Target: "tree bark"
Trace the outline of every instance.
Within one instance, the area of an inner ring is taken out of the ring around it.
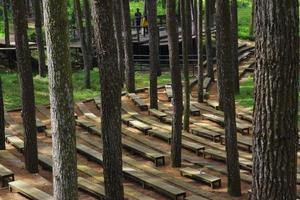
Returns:
[[[172,123],[172,132],[171,153],[171,157],[172,167],[181,167],[181,151],[182,129],[182,115],[183,111],[182,98],[182,93],[181,72],[179,60],[179,54],[178,33],[178,29],[177,22],[173,20],[176,19],[176,0],[167,0],[167,24],[168,42],[170,62],[171,74],[171,79],[173,95],[173,114],[174,112]]]
[[[32,1],[33,5],[33,10],[35,21],[36,42],[37,43],[39,62],[39,73],[41,77],[45,77],[47,69],[46,68],[45,53],[43,37],[42,26],[42,18],[41,5],[41,1],[39,0],[34,0]]]
[[[125,61],[126,87],[128,92],[130,93],[134,93],[135,91],[135,72],[133,58],[133,48],[132,41],[131,28],[130,13],[129,0],[122,0],[122,17],[123,21],[124,39],[124,45]]]
[[[72,76],[72,71],[69,56],[67,6],[67,1],[61,0],[43,0],[44,16],[44,20],[45,30],[48,61],[49,87],[50,98],[51,116],[52,143],[53,165],[53,193],[54,199],[78,199],[77,188],[77,172],[76,149],[76,138],[75,131],[74,110]]]
[[[189,19],[190,15],[188,14],[191,10],[190,9],[190,0],[186,1],[187,0],[180,0],[181,14],[182,44],[183,65],[184,85],[184,112],[183,129],[188,132],[189,131],[189,127],[190,107],[190,96],[189,75],[189,70],[188,55],[190,51],[189,45],[191,40],[187,38],[191,35],[187,35],[191,32],[189,32],[190,28],[188,26],[192,24],[188,24]]]
[[[85,31],[83,25],[82,18],[82,14],[81,9],[80,0],[74,0],[74,7],[76,15],[77,27],[79,31],[80,41],[81,45],[81,49],[83,57],[84,67],[84,84],[85,88],[89,89],[91,87],[90,78],[90,68],[91,64],[89,62],[90,60],[88,54],[87,48],[85,35]]]
[[[94,52],[92,46],[93,48],[93,36],[92,31],[91,14],[90,1],[88,0],[83,0],[83,14],[85,18],[85,30],[86,46],[88,54],[89,64],[90,64],[89,67],[91,70],[93,66],[93,60]]]
[[[5,42],[6,46],[9,46],[10,44],[10,37],[9,24],[8,9],[9,1],[7,0],[3,0],[3,8],[4,22],[4,26],[5,38]]]
[[[148,10],[147,11],[148,15],[149,31],[149,41],[150,61],[150,93],[150,108],[153,108],[158,109],[158,105],[157,84],[157,78],[159,66],[159,33],[157,23],[157,0],[146,0],[148,7],[147,5]]]
[[[198,81],[198,102],[203,102],[204,98],[203,100],[204,93],[203,95],[203,80],[204,82],[203,73],[203,34],[202,36],[203,28],[203,4],[202,0],[199,0],[198,4],[196,4],[198,10],[197,12],[198,16],[197,23],[198,28],[197,35],[197,43],[198,47],[197,50],[198,56],[197,54],[198,60],[198,77],[197,75]]]
[[[35,107],[34,88],[33,81],[32,70],[30,62],[30,51],[28,46],[27,29],[27,22],[25,6],[25,1],[13,0],[12,1],[13,16],[16,48],[16,52],[18,64],[19,77],[21,89],[22,109],[23,123],[25,131],[24,138],[24,146],[25,166],[27,170],[31,173],[37,173],[38,171],[37,143],[36,127],[35,112]]]
[[[231,26],[232,50],[232,58],[233,76],[234,90],[235,94],[239,94],[239,70],[238,51],[238,19],[237,4],[237,0],[231,0]]]
[[[97,51],[97,55],[99,62],[101,90],[101,99],[102,107],[101,112],[102,118],[101,127],[103,143],[103,158],[104,178],[106,198],[109,199],[115,199],[122,200],[124,195],[122,175],[122,157],[121,134],[121,87],[120,72],[118,66],[117,51],[114,31],[111,27],[113,20],[112,11],[113,13],[113,6],[111,0],[93,0],[92,3],[95,35]],[[115,12],[120,12],[120,10],[115,10]]]
[[[214,79],[213,61],[213,54],[211,36],[211,1],[209,0],[205,0],[205,10],[206,18],[205,16],[206,41],[206,56],[207,64],[206,64],[208,76],[209,78],[210,76],[212,82]]]
[[[216,14],[217,40],[217,64],[218,70],[222,73],[219,73],[218,81],[223,85],[224,95],[224,102],[223,106],[224,110],[225,134],[226,154],[227,159],[226,159],[228,175],[228,193],[233,196],[240,196],[241,194],[240,176],[239,165],[239,156],[237,146],[236,122],[235,107],[235,101],[233,83],[232,54],[231,39],[230,10],[229,0],[217,0]]]
[[[124,43],[122,31],[123,31],[122,26],[122,12],[118,12],[122,10],[121,7],[121,1],[123,0],[114,0],[113,7],[114,5],[114,11],[119,11],[117,12],[113,12],[113,16],[115,32],[116,42],[118,53],[118,63],[121,79],[121,84],[123,84],[124,80],[124,67],[125,69],[124,62]]]
[[[253,155],[253,165],[252,200],[263,200],[296,199],[297,148],[298,144],[297,122],[299,70],[299,23],[298,0],[288,0],[283,3],[278,0],[273,1],[255,1],[256,41],[256,58],[255,81],[255,90],[254,94],[255,102],[254,108]]]
[[[3,93],[2,84],[2,80],[0,76],[0,150],[5,150],[5,125],[4,110]]]

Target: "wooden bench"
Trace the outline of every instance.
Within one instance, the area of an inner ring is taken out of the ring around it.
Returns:
[[[104,200],[105,198],[105,190],[104,186],[94,183],[84,178],[80,177],[78,177],[78,188],[82,190],[99,198]]]
[[[139,96],[134,93],[128,93],[127,96],[132,100],[136,98],[139,98]]]
[[[154,161],[156,167],[157,166],[164,166],[165,164],[165,156],[158,152],[152,149],[129,140],[123,138],[122,140],[122,144],[123,148],[127,149],[136,153],[152,161]]]
[[[10,170],[1,164],[0,165],[0,175],[2,182],[2,187],[8,186],[7,185],[7,183],[11,181],[14,181],[14,173]]]
[[[38,132],[42,132],[46,129],[46,125],[41,121],[42,120],[36,119],[36,124],[37,130]]]
[[[144,173],[143,171],[124,167],[123,170],[124,175],[128,178],[133,180],[141,184],[144,188],[146,187],[151,188],[160,193],[172,199],[176,200],[180,198],[185,198],[186,194],[186,192],[172,185],[171,185],[164,181],[158,178],[149,175]]]
[[[145,133],[149,130],[153,128],[148,125],[140,121],[136,120],[131,120],[133,121],[129,121],[129,125]]]
[[[203,81],[203,88],[207,91],[209,87],[211,82],[211,78],[209,77],[205,77]]]
[[[168,101],[171,102],[171,100],[173,97],[173,93],[171,85],[165,85],[166,94],[168,98]]]
[[[216,132],[211,131],[207,129],[205,129],[201,127],[194,127],[196,128],[191,128],[191,132],[192,134],[208,138],[212,139],[215,143],[217,139],[220,141],[221,134]]]
[[[90,121],[83,119],[77,119],[76,122],[76,124],[83,128],[87,129],[88,131],[90,128],[91,127],[95,127],[96,125],[95,124],[90,122]]]
[[[52,171],[53,165],[53,163],[52,158],[43,154],[38,154],[38,159],[39,163],[42,167],[42,168],[47,170]]]
[[[219,103],[216,101],[211,100],[206,102],[208,103],[207,104],[211,107],[217,110],[219,110]]]
[[[94,101],[96,105],[97,108],[100,109],[101,109],[101,101],[100,97],[94,97]]]
[[[17,181],[9,182],[9,190],[12,191],[10,192],[15,191],[19,193],[32,200],[53,200],[53,197],[47,193],[40,190],[21,180],[19,180]]]
[[[165,118],[167,115],[167,114],[156,109],[149,109],[148,112],[149,116],[150,114],[156,117],[162,121],[164,117]]]
[[[121,119],[124,124],[128,126],[129,126],[129,122],[135,120],[130,116],[132,115],[126,114],[122,114]]]
[[[205,147],[196,143],[185,140],[182,140],[182,147],[183,147],[188,150],[192,151],[196,153],[196,155],[200,155],[200,153],[204,153]]]
[[[151,129],[150,131],[149,129],[147,133],[151,136],[153,136],[168,142],[169,145],[171,142],[172,137],[170,132],[162,130],[163,129]]]
[[[7,142],[9,143],[22,153],[24,150],[24,143],[19,137],[15,136],[7,136],[6,139]]]
[[[46,138],[47,137],[52,137],[52,131],[50,129],[46,129],[47,130],[44,130]]]
[[[206,173],[202,173],[201,171],[191,168],[187,167],[188,168],[184,168],[180,169],[180,172],[182,176],[185,176],[196,180],[202,182],[206,183],[210,185],[212,189],[219,187],[221,187],[221,179],[212,175]]]
[[[202,115],[204,118],[217,123],[223,126],[225,125],[224,122],[224,117],[222,117],[212,114],[202,114]],[[250,134],[250,131],[251,125],[245,125],[238,123],[236,123],[236,127],[239,132],[243,133]]]
[[[253,152],[252,151],[252,148],[253,144],[252,139],[247,137],[241,136],[238,135],[237,138],[237,143],[240,145],[246,146],[249,153]],[[222,135],[221,138],[221,144],[225,144],[225,135]]]
[[[190,106],[190,111],[191,115],[195,116],[199,116],[200,114],[200,110],[197,108],[192,104]]]
[[[101,153],[85,145],[81,144],[77,144],[76,146],[77,152],[81,154],[87,158],[87,159],[95,162],[101,165],[103,164],[103,157]]]
[[[136,99],[133,99],[134,104],[137,106],[138,106],[141,111],[147,111],[148,110],[148,106],[143,100],[139,98],[134,98]]]

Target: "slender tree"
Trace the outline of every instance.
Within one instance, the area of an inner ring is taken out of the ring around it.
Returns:
[[[93,10],[92,14],[95,23],[94,26],[98,60],[99,60],[101,91],[101,99],[102,107],[101,112],[102,118],[101,127],[103,142],[103,161],[104,173],[105,193],[107,199],[115,199],[122,200],[124,194],[122,181],[122,159],[121,136],[121,87],[120,72],[118,66],[118,55],[116,45],[116,41],[114,35],[114,31],[111,27],[113,20],[113,6],[111,0],[93,0],[92,3]],[[120,10],[115,10],[115,12],[120,12]]]
[[[90,69],[92,69],[93,62],[93,58],[94,52],[92,47],[93,43],[92,25],[91,20],[91,14],[90,1],[88,0],[83,0],[83,13],[85,20],[85,30],[86,46],[88,54],[89,62],[90,66],[89,64]]]
[[[296,199],[296,186],[298,135],[297,131],[298,94],[299,72],[299,14],[298,10],[299,6],[298,0],[287,0],[285,1],[255,1],[256,45],[255,93],[254,91],[255,104],[254,108],[253,149],[253,170],[252,195],[251,200],[261,200]]]
[[[158,102],[157,104],[158,99],[157,92],[157,78],[159,66],[159,33],[157,23],[157,0],[146,0],[147,2],[147,8],[149,27],[149,41],[150,61],[150,93],[150,108],[158,108]]]
[[[132,41],[131,28],[130,13],[129,0],[122,0],[122,17],[123,21],[124,39],[124,43],[125,63],[125,70],[126,78],[125,76],[126,87],[128,92],[135,92],[135,72],[133,58],[133,48]]]
[[[241,194],[240,176],[239,167],[239,156],[237,146],[236,122],[235,109],[235,103],[233,83],[232,77],[233,75],[232,63],[231,38],[230,13],[230,6],[229,0],[217,0],[216,13],[217,39],[217,65],[218,69],[221,73],[218,74],[218,84],[223,85],[224,93],[224,102],[223,106],[224,110],[225,132],[226,152],[226,159],[228,175],[228,193],[233,196],[240,196]]]
[[[255,26],[254,28],[255,24],[255,13],[254,15],[255,11],[255,5],[254,0],[252,0],[251,3],[252,4],[251,9],[251,18],[249,26],[249,37],[252,38],[254,37],[254,32]]]
[[[231,29],[232,47],[232,60],[233,74],[234,90],[237,95],[239,92],[239,70],[238,51],[238,19],[237,4],[237,0],[231,0]]]
[[[203,95],[204,97],[203,90],[203,80],[204,82],[203,73],[203,34],[202,36],[203,28],[203,1],[201,0],[199,0],[198,4],[196,4],[198,9],[197,13],[198,15],[197,24],[198,28],[197,37],[197,42],[198,48],[197,46],[198,68],[198,102],[203,102]]]
[[[33,12],[35,20],[35,24],[36,40],[38,50],[39,64],[39,73],[41,77],[45,77],[47,69],[46,68],[45,57],[45,53],[43,37],[42,26],[42,16],[41,5],[41,1],[39,0],[32,0],[33,6]]]
[[[30,63],[30,52],[28,44],[27,31],[27,22],[25,6],[25,2],[17,0],[12,0],[13,16],[15,37],[16,47],[16,52],[17,58],[19,77],[21,89],[22,109],[23,123],[25,131],[24,138],[24,145],[25,167],[30,173],[34,173],[38,172],[37,142],[36,127],[35,112],[35,108],[34,87],[33,82],[32,69]]]
[[[5,125],[4,110],[3,93],[2,84],[2,80],[0,76],[0,150],[5,150]]]
[[[5,42],[6,46],[9,46],[10,44],[10,37],[9,33],[10,35],[9,28],[9,22],[8,11],[9,1],[7,0],[3,0],[3,7],[4,23],[4,28],[5,38]]]
[[[80,0],[74,0],[74,4],[75,8],[77,27],[79,31],[82,55],[83,55],[84,69],[84,82],[85,88],[89,89],[91,87],[90,78],[90,65],[91,67],[90,60],[88,54],[86,40],[85,30],[83,26],[82,18],[82,14],[81,9]]]
[[[208,77],[210,77],[213,82],[214,78],[213,61],[213,53],[211,35],[211,0],[205,0],[205,13],[206,15],[205,20],[206,44],[206,57],[207,63],[206,65],[207,69]]]
[[[181,167],[181,150],[182,128],[182,116],[183,110],[182,99],[182,92],[181,73],[179,59],[178,29],[177,22],[173,20],[176,19],[176,0],[167,0],[167,24],[168,42],[170,62],[171,74],[171,79],[173,95],[173,114],[174,112],[172,123],[172,132],[171,153],[171,157],[172,167]]]
[[[124,61],[124,43],[122,31],[123,31],[122,24],[122,12],[113,12],[113,17],[115,33],[117,49],[118,51],[118,64],[122,82],[120,83],[123,84],[124,78],[124,68],[125,70]],[[113,0],[114,11],[119,10],[117,11],[121,11],[121,1],[123,0]]]
[[[183,129],[187,131],[189,131],[189,127],[190,107],[190,96],[189,75],[189,70],[188,55],[190,51],[189,46],[191,40],[188,39],[189,35],[189,30],[188,26],[191,24],[188,24],[188,19],[190,15],[186,13],[190,12],[190,1],[182,0],[180,0],[181,14],[182,44],[183,64],[184,85],[184,112]]]
[[[77,188],[77,172],[76,149],[76,140],[75,129],[73,96],[72,75],[71,63],[69,58],[68,31],[67,6],[67,1],[63,0],[43,0],[44,16],[44,22],[47,48],[49,84],[51,115],[52,144],[53,174],[53,193],[54,199],[70,199],[74,200],[78,199]]]

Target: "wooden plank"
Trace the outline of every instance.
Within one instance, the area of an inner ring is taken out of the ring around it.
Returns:
[[[221,187],[221,179],[219,178],[201,171],[202,170],[198,170],[188,167],[184,168],[181,168],[180,171],[182,176],[186,176],[193,179],[209,184],[211,187],[213,189],[217,187]]]
[[[21,180],[17,180],[19,181],[14,181],[9,183],[9,187],[10,191],[14,190],[19,193],[20,193],[25,196],[29,198],[29,199],[36,200],[53,200],[53,197],[47,193],[40,190],[36,188]]]
[[[137,120],[132,120],[134,121],[129,121],[129,125],[130,125],[138,129],[139,130],[140,130],[145,133],[149,130],[153,128],[148,125],[142,122]]]
[[[7,186],[7,182],[12,181],[14,181],[14,173],[12,171],[1,164],[0,165],[0,175],[2,182],[2,187]]]
[[[15,136],[8,136],[7,138],[6,136],[6,141],[10,143],[12,145],[18,150],[21,152],[25,151],[24,150],[24,143],[19,137]]]
[[[166,94],[168,98],[169,103],[173,97],[173,93],[171,85],[165,85]]]
[[[161,120],[163,120],[161,119],[167,116],[167,114],[156,109],[149,109],[148,112],[150,116],[150,114],[160,119]]]
[[[196,135],[212,139],[215,143],[217,140],[220,141],[220,138],[221,134],[216,132],[211,131],[207,129],[205,129],[201,127],[193,127],[195,128],[191,128],[191,133]]]
[[[103,186],[99,184],[94,183],[84,178],[80,177],[78,177],[78,188],[95,196],[99,198],[104,200],[105,198],[105,190],[104,186]]]

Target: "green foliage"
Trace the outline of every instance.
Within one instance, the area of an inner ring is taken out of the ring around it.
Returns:
[[[1,77],[3,82],[4,104],[6,109],[12,109],[21,107],[21,102],[19,81],[17,73],[7,72],[0,72]],[[84,75],[83,71],[74,72],[72,78],[73,82],[74,94],[74,100],[77,101],[83,100],[97,96],[100,94],[99,76],[99,72],[96,68],[91,73],[91,89],[84,89]],[[35,103],[38,105],[49,104],[48,78],[43,78],[38,75],[34,76],[35,98]],[[138,72],[136,74],[136,88],[149,87],[149,78],[148,73]],[[169,73],[163,73],[161,77],[159,77],[158,82],[159,85],[163,85],[170,82],[170,77]]]

